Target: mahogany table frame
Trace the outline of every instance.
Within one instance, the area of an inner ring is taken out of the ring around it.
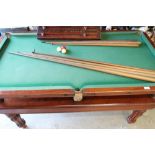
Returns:
[[[142,115],[147,109],[155,108],[155,86],[153,86],[148,89],[144,89],[144,87],[134,87],[112,88],[87,88],[80,91],[74,91],[73,89],[47,90],[42,90],[10,91],[0,91],[1,102],[0,103],[0,113],[6,114],[13,121],[20,127],[26,128],[26,122],[21,118],[19,114],[45,113],[62,112],[77,112],[92,111],[115,110],[133,110],[132,114],[128,118],[128,123],[134,123],[138,117]]]

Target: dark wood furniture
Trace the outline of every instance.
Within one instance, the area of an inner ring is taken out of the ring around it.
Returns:
[[[38,39],[47,39],[64,40],[97,40],[101,39],[101,30],[99,26],[39,26],[38,29],[38,33],[37,35]]]

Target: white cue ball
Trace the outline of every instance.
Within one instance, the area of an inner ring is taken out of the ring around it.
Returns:
[[[60,51],[64,54],[66,54],[67,50],[64,48]]]
[[[61,52],[61,47],[57,47],[57,52]]]

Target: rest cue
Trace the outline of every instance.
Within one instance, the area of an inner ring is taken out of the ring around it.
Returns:
[[[21,52],[17,52],[15,53],[11,53],[14,54],[19,55],[27,57],[29,57],[33,58],[38,59],[49,61],[56,62],[56,63],[60,63],[73,66],[77,67],[84,68],[97,71],[113,74],[127,77],[142,80],[153,82],[155,82],[155,78],[154,78],[143,76],[138,75],[124,72],[120,71],[117,71],[115,68],[114,70],[106,68],[106,66],[103,70],[103,68],[99,68],[95,66],[88,64],[81,64],[81,62],[73,62],[69,61],[62,57],[57,57],[57,58],[51,55],[52,56],[48,56],[43,54],[39,54],[35,53],[31,54]]]

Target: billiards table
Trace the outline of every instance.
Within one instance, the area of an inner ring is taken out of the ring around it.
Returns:
[[[46,44],[39,40],[37,38],[35,33],[13,33],[7,34],[0,43],[0,113],[6,115],[20,127],[25,128],[27,127],[25,120],[19,116],[22,114],[45,113],[72,112],[99,111],[108,110],[132,110],[132,112],[127,119],[128,123],[132,123],[136,121],[138,117],[142,115],[147,109],[151,109],[155,107],[155,83],[139,80],[129,78],[85,69],[52,62],[46,61],[10,54],[10,52],[31,52],[35,51],[46,54],[52,54],[60,56],[69,57],[114,63],[122,65],[131,66],[155,70],[155,47],[146,34],[142,32],[132,31],[114,31],[110,32],[102,32],[101,36],[103,40],[133,40],[143,42],[139,47],[121,47],[99,46],[67,46],[68,52],[66,55],[56,51],[57,45]]]

